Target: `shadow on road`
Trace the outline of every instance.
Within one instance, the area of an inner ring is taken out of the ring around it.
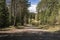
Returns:
[[[60,40],[60,31],[58,31],[54,33],[44,32],[32,33],[26,32],[20,33],[8,34],[0,34],[0,40]]]

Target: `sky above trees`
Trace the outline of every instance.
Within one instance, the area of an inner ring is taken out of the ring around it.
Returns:
[[[30,3],[31,1],[31,6],[27,9],[31,12],[35,12],[36,14],[36,7],[38,3],[40,0],[29,0]],[[9,1],[11,0],[7,0],[7,4]]]
[[[38,3],[40,0],[29,0],[30,3],[31,1],[31,6],[28,8],[30,12],[32,12],[36,13],[36,7]]]
[[[30,4],[36,4],[40,1],[38,0],[28,0],[32,3]]]

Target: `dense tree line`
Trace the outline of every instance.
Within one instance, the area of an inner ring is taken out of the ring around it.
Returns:
[[[6,0],[0,0],[0,27],[8,27],[10,25],[18,26],[19,25],[24,25],[25,22],[27,25],[28,21],[28,19],[29,15],[28,17],[29,13],[28,15],[29,10],[28,12],[28,7],[30,6],[30,2],[29,4],[28,0],[11,0],[11,2],[8,7],[6,4]]]
[[[58,0],[40,0],[42,1],[38,3],[37,8],[38,16],[39,14],[38,18],[41,22],[41,24],[55,24],[56,22],[56,17],[57,17],[59,13],[58,13],[60,6],[60,2],[59,4],[60,1]]]
[[[0,0],[0,27],[7,27],[13,25],[17,27],[19,24],[19,26],[30,23],[31,20],[34,19],[33,22],[35,19],[35,21],[40,23],[41,24],[45,24],[43,25],[48,24],[50,24],[51,25],[56,23],[57,21],[57,17],[60,16],[59,14],[60,12],[60,0],[42,0],[38,3],[37,8],[36,7],[38,14],[37,12],[37,17],[35,13],[29,13],[28,8],[30,5],[29,0],[11,0],[11,2],[9,6],[6,5],[6,0]],[[37,19],[37,20],[36,21],[36,19]]]
[[[1,28],[6,27],[10,26],[9,25],[9,14],[8,9],[6,5],[6,0],[0,0],[0,26]]]
[[[14,22],[12,24],[16,26],[19,25],[24,25],[24,23],[28,23],[28,11],[29,13],[28,8],[30,5],[28,1],[29,0],[11,0],[11,12],[13,16],[12,18],[14,18],[12,21]]]

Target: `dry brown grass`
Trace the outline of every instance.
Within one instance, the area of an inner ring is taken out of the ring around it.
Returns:
[[[53,26],[47,26],[43,27],[45,26],[39,27],[38,28],[38,29],[47,30],[50,32],[54,32],[60,30],[60,25],[57,25]],[[17,29],[13,26],[8,27],[10,28],[4,28],[0,29],[0,31],[6,31],[13,30]],[[24,28],[20,26],[18,29],[24,29]]]
[[[53,32],[60,30],[60,25],[55,25],[57,26],[48,26],[50,27],[46,30],[50,30],[48,31]]]
[[[60,30],[60,25],[41,25],[37,28],[39,29],[48,30],[50,32],[54,32]]]

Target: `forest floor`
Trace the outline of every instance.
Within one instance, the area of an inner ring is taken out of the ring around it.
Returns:
[[[0,31],[0,40],[60,40],[60,30],[54,31],[52,32],[53,29],[52,28],[50,32],[50,30],[42,29],[35,29],[37,28],[30,26],[32,27],[26,27],[23,29],[15,29],[15,28],[11,30],[6,31],[8,30],[2,31]],[[58,28],[57,27],[57,29],[58,29]]]
[[[53,32],[49,32],[46,30],[34,29],[17,29],[15,30],[11,31],[13,30],[9,31],[0,31],[0,40],[60,40],[60,31],[55,32],[51,33]]]
[[[45,26],[40,27],[41,25],[38,27],[37,27],[33,25],[28,25],[30,24],[24,26],[20,26],[16,28],[12,26],[8,27],[9,28],[4,28],[0,29],[0,33],[4,33],[4,32],[8,33],[13,32],[11,33],[16,32],[18,32],[23,31],[21,32],[29,30],[30,31],[43,31],[52,32],[59,31],[60,29],[60,25],[54,26],[49,26],[43,25]]]

